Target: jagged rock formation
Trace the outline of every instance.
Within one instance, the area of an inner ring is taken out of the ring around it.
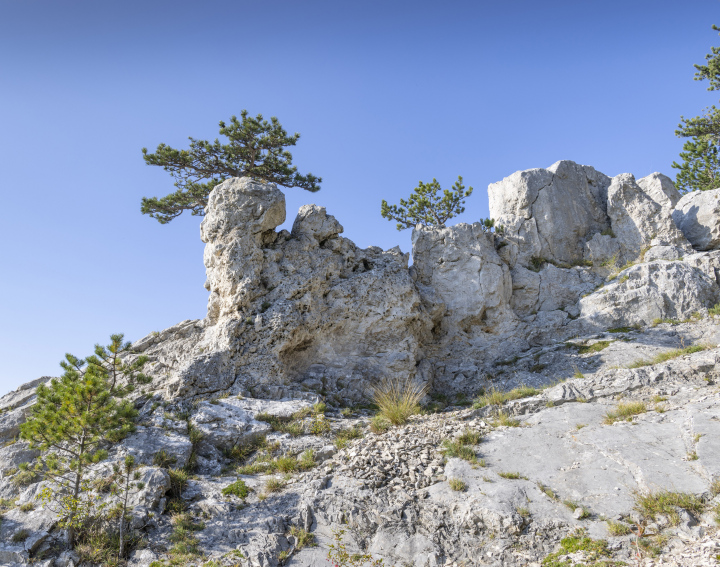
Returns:
[[[147,537],[148,548],[135,551],[129,564],[142,567],[168,556],[173,528],[166,510],[173,487],[161,451],[179,468],[194,463],[196,475],[179,494],[187,510],[206,524],[197,535],[200,550],[218,563],[276,567],[282,554],[291,565],[322,565],[332,528],[347,522],[349,546],[385,558],[388,564],[438,565],[538,565],[573,529],[585,527],[591,537],[607,539],[612,560],[628,561],[635,552],[633,535],[609,535],[606,518],[631,524],[639,519],[633,508],[633,492],[664,488],[689,492],[705,499],[703,511],[684,512],[675,527],[660,519],[647,529],[667,536],[665,551],[677,550],[696,565],[716,563],[699,542],[715,536],[713,506],[720,506],[718,359],[720,327],[709,309],[720,302],[720,218],[715,191],[681,197],[667,177],[657,173],[636,181],[629,173],[610,178],[590,167],[562,160],[549,168],[518,172],[489,187],[491,215],[505,231],[486,233],[479,223],[437,228],[418,226],[412,231],[413,266],[400,250],[360,249],[342,235],[342,226],[320,206],[302,206],[290,232],[275,230],[285,219],[285,199],[277,187],[245,179],[230,179],[213,190],[201,227],[209,297],[207,318],[184,322],[134,343],[135,352],[149,356],[153,385],[135,394],[141,418],[136,432],[111,449],[108,459],[92,468],[96,480],[108,476],[112,463],[131,453],[142,466],[143,489],[132,497],[133,528]],[[0,525],[0,564],[75,566],[78,556],[62,551],[55,517],[42,507],[30,509],[44,485],[16,470],[38,455],[16,438],[41,378],[0,399],[0,499],[14,501]],[[421,381],[444,412],[415,417],[409,425],[376,435],[368,431],[370,411],[358,409],[381,379]],[[316,468],[290,478],[283,492],[264,495],[266,481],[280,473],[241,476],[252,491],[245,499],[222,493],[236,479],[237,449],[264,438],[269,456],[249,455],[261,471],[269,458],[312,450]],[[555,384],[560,384],[502,407],[463,408],[463,400],[485,389]],[[468,428],[485,437],[473,450],[476,465],[444,454],[443,442],[459,437]],[[613,425],[603,425],[603,417],[621,397],[645,403],[646,412]],[[333,443],[334,434],[354,426],[365,435],[339,450]],[[290,526],[312,531],[322,547],[302,549]],[[306,414],[320,398],[330,406],[325,419]],[[453,477],[466,483],[465,492],[453,492],[447,482]],[[190,430],[201,433],[201,441],[191,441]],[[694,345],[697,352],[672,351]],[[292,431],[277,425],[293,421]]]

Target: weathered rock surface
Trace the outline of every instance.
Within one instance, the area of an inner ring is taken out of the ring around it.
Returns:
[[[656,173],[638,180],[626,173],[610,178],[590,167],[563,160],[548,168],[519,172],[489,187],[491,215],[505,230],[487,233],[479,223],[440,228],[417,226],[413,232],[413,267],[399,249],[359,248],[342,236],[343,228],[322,206],[302,206],[290,232],[275,230],[285,219],[285,199],[275,186],[244,179],[230,179],[213,190],[201,228],[209,296],[207,318],[183,322],[135,342],[134,351],[148,356],[152,384],[132,394],[141,417],[134,433],[110,449],[107,460],[91,465],[90,478],[101,491],[115,464],[131,453],[140,465],[142,487],[130,500],[133,533],[149,544],[132,552],[129,565],[146,566],[178,554],[172,516],[181,508],[200,526],[193,535],[199,555],[183,558],[189,565],[324,565],[333,529],[343,525],[348,547],[398,565],[540,566],[562,539],[582,528],[591,538],[607,540],[607,560],[635,562],[637,524],[661,551],[663,564],[716,565],[720,421],[719,360],[720,328],[713,307],[720,303],[720,253],[713,191],[681,197],[667,177]],[[0,564],[78,565],[81,557],[64,550],[56,518],[37,498],[45,484],[17,469],[39,455],[16,437],[34,401],[34,389],[42,378],[0,399]],[[382,433],[369,432],[371,412],[361,408],[382,379],[417,381],[428,387],[427,413]],[[634,495],[661,489],[686,492],[700,499],[702,510],[677,510],[678,523],[640,517]],[[520,386],[538,388],[503,404],[468,407],[471,396]],[[605,417],[623,402],[643,403],[643,411],[611,424]],[[483,441],[466,441],[465,453],[448,448],[470,429]],[[241,478],[249,494],[242,498],[223,490]],[[312,532],[318,547],[303,547],[296,530]],[[627,536],[611,535],[607,519],[624,524]],[[182,484],[173,470],[183,467],[195,474]],[[587,557],[580,551],[562,559],[581,565]],[[464,488],[453,490],[449,480],[462,481]]]
[[[705,191],[696,191],[687,194],[680,199],[672,213],[672,218],[678,227],[697,250],[711,250],[720,247],[720,189]]]

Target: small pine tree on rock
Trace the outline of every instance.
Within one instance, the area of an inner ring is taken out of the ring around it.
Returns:
[[[302,176],[292,164],[292,154],[284,148],[296,145],[301,134],[288,135],[275,116],[268,122],[260,114],[253,118],[243,109],[240,120],[234,115],[228,124],[221,120],[219,133],[229,139],[229,144],[221,144],[217,138],[212,142],[190,138],[190,149],[178,150],[161,143],[154,153],[148,153],[147,147],[142,149],[143,157],[148,165],[160,166],[174,178],[177,191],[161,198],[142,198],[141,213],[150,215],[162,224],[169,222],[186,210],[197,216],[203,216],[209,195],[213,188],[228,178],[246,176],[287,187],[298,187],[312,192],[319,191],[322,179],[310,173]]]
[[[41,493],[41,499],[60,517],[59,526],[66,529],[68,545],[73,546],[78,531],[92,515],[96,504],[88,479],[89,467],[107,457],[106,444],[117,442],[134,431],[137,412],[130,401],[118,399],[128,392],[128,383],[139,375],[143,363],[125,365],[117,361],[109,367],[99,356],[96,346],[96,356],[84,361],[68,353],[61,365],[65,372],[60,378],[38,386],[36,403],[30,409],[27,421],[20,426],[20,437],[44,453],[36,460],[34,470],[43,475],[47,483]],[[112,344],[104,352],[112,354],[113,345],[122,344],[122,335],[114,335]],[[121,370],[132,369],[129,379]],[[118,378],[124,378],[125,385],[119,386]]]
[[[396,221],[397,231],[415,227],[418,224],[443,228],[448,220],[460,214],[466,209],[462,206],[466,200],[472,193],[473,187],[466,188],[462,183],[463,179],[459,176],[451,190],[442,190],[436,179],[429,183],[425,183],[421,181],[407,200],[401,199],[399,205],[388,205],[387,201],[383,200],[381,206],[381,215],[385,218]]]

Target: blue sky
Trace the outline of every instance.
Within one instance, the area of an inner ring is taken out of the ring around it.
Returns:
[[[298,189],[287,189],[288,227],[302,203],[321,204],[343,224],[346,236],[361,246],[410,249],[410,231],[399,232],[379,215],[380,201],[398,202],[418,184],[435,178],[448,188],[460,174],[475,190],[458,222],[488,216],[487,185],[523,168],[546,167],[563,158],[588,164],[611,176],[628,171],[640,177],[657,170],[674,176],[671,166],[683,143],[672,135],[681,115],[692,116],[718,98],[692,79],[695,64],[720,40],[710,25],[720,22],[718,0],[672,1],[374,1],[128,1],[124,2],[0,0],[0,189],[4,212],[0,230],[0,394],[41,375],[57,375],[65,351],[84,356],[115,331],[133,340],[186,319],[204,317],[206,298],[198,217],[183,216],[164,226],[138,212],[142,196],[163,196],[174,189],[168,173],[143,163],[140,149],[163,143],[184,148],[188,137],[215,139],[218,122],[247,108],[251,114],[276,115],[287,130],[303,134],[293,154],[300,171],[323,176],[322,190],[314,195]]]

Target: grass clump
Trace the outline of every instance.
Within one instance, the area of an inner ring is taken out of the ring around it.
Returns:
[[[161,468],[168,468],[173,465],[177,463],[177,457],[170,455],[163,449],[157,452],[153,457],[153,464]]]
[[[663,515],[667,517],[672,526],[679,525],[680,519],[677,508],[683,509],[692,514],[697,515],[701,514],[705,507],[703,501],[698,497],[690,493],[674,492],[666,490],[660,490],[655,492],[642,493],[638,491],[634,491],[634,509],[646,518],[655,521],[659,515]]]
[[[35,504],[32,502],[28,502],[19,506],[19,510],[26,513],[31,511],[35,509]]]
[[[335,444],[336,448],[341,449],[345,448],[350,440],[357,439],[362,437],[362,432],[358,428],[354,427],[353,428],[343,429],[336,432],[334,444]]]
[[[467,490],[467,484],[461,480],[457,478],[452,478],[448,480],[449,487],[450,485],[451,490],[461,492]]]
[[[493,388],[475,400],[473,408],[478,409],[487,406],[495,405],[500,406],[509,401],[534,396],[540,393],[539,389],[529,386],[522,385],[507,392],[503,392],[497,389]]]
[[[574,534],[561,540],[559,550],[546,556],[542,562],[543,567],[568,567],[575,563],[569,560],[561,560],[561,558],[574,553],[583,552],[585,561],[587,565],[595,565],[598,567],[608,567],[624,564],[618,562],[601,560],[602,557],[610,557],[607,540],[594,540],[586,535],[586,530],[577,530]]]
[[[319,413],[309,424],[309,432],[313,435],[317,435],[319,436],[329,432],[331,429],[330,423],[327,419],[323,413]]]
[[[170,548],[169,553],[171,560],[171,564],[180,565],[201,554],[198,541],[193,532],[204,530],[205,526],[202,522],[197,522],[187,513],[175,514],[172,519],[173,529],[169,539],[174,545]]]
[[[643,402],[627,402],[625,403],[620,403],[615,411],[608,412],[605,416],[603,423],[609,425],[621,420],[631,421],[633,416],[647,412],[647,405]]]
[[[381,434],[386,432],[392,425],[389,421],[379,414],[374,416],[371,420],[370,425],[370,429],[373,433],[377,434]]]
[[[518,427],[521,425],[519,420],[510,417],[507,413],[503,412],[498,412],[497,419],[490,423],[494,427],[502,426],[511,427]]]
[[[544,484],[540,482],[537,482],[537,487],[547,496],[552,500],[555,501],[559,498],[557,496],[551,488]]]
[[[600,352],[606,348],[615,341],[607,340],[602,340],[594,343],[590,345],[580,345],[573,343],[566,343],[568,347],[576,349],[578,354],[588,354]]]
[[[477,457],[474,450],[457,440],[453,441],[449,440],[444,440],[442,446],[441,451],[446,458],[460,458],[476,465],[477,462]]]
[[[269,424],[274,432],[288,433],[293,437],[301,436],[304,432],[303,425],[301,421],[302,418],[298,419],[295,415],[291,416],[279,416],[266,413],[260,413],[255,416],[256,420],[265,422]]]
[[[11,539],[13,543],[21,543],[25,541],[31,533],[26,529],[21,529],[14,533]]]
[[[719,303],[714,306],[708,309],[708,314],[711,316],[715,316],[720,315],[720,303]]]
[[[409,417],[420,412],[420,400],[425,396],[427,388],[411,380],[402,381],[396,380],[385,380],[373,391],[373,400],[379,409],[378,414],[393,425],[401,425],[407,422]]]
[[[656,356],[649,360],[638,360],[626,367],[632,369],[658,364],[683,356],[706,350],[713,347],[706,345],[694,345],[692,346],[680,349],[675,349],[662,353],[657,354]]]
[[[250,490],[242,479],[239,479],[233,483],[222,489],[222,494],[226,496],[232,495],[237,497],[241,499],[245,499],[249,494]]]
[[[300,550],[305,547],[312,547],[317,545],[315,541],[315,535],[303,529],[296,526],[292,526],[289,531],[289,535],[295,538],[296,542],[295,545],[295,549],[299,551]]]
[[[522,517],[526,519],[530,517],[531,514],[529,509],[526,507],[520,507],[518,508],[517,509],[517,513]]]
[[[264,492],[266,495],[269,494],[279,492],[285,488],[286,484],[283,480],[275,478],[269,478],[265,483],[264,488]]]
[[[628,535],[633,532],[632,531],[631,527],[624,523],[610,520],[606,521],[608,532],[610,535],[618,537]]]
[[[467,429],[457,438],[457,442],[463,445],[476,445],[480,443],[482,439],[482,435],[480,432]]]
[[[528,480],[529,479],[525,476],[524,476],[517,472],[499,472],[498,475],[502,478],[515,480],[518,479]]]

